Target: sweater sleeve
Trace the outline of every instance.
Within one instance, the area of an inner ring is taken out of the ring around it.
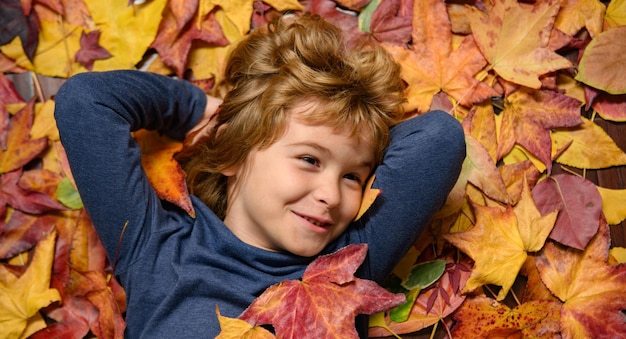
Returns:
[[[206,96],[201,90],[188,82],[140,71],[111,71],[99,73],[84,73],[71,77],[61,88],[55,98],[55,118],[77,187],[86,210],[93,222],[109,257],[113,261],[119,246],[117,270],[123,270],[130,265],[135,251],[139,252],[149,233],[143,225],[159,225],[159,218],[169,217],[148,181],[141,166],[141,151],[129,132],[144,128],[158,131],[181,140],[201,117],[206,105]]]
[[[461,126],[450,114],[440,111],[433,111],[401,123],[392,129],[391,141],[381,164],[375,171],[376,175],[373,187],[381,189],[381,194],[361,221],[364,225],[359,232],[364,232],[369,246],[369,274],[372,279],[379,282],[383,280],[424,230],[434,213],[443,206],[449,193],[458,178],[466,151],[463,131]]]

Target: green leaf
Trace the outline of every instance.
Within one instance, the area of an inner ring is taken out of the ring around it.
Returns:
[[[422,289],[418,287],[411,290],[406,293],[406,297],[407,301],[403,304],[398,306],[391,309],[390,314],[390,319],[397,323],[405,322],[409,317],[414,304],[418,296]]]
[[[422,289],[426,288],[438,280],[443,274],[445,270],[446,262],[443,260],[435,260],[416,264],[407,278],[402,282],[402,286],[408,290],[418,288]]]
[[[78,192],[73,185],[69,178],[65,177],[60,182],[55,193],[57,200],[67,207],[73,209],[79,209],[83,207],[82,201]]]
[[[381,0],[372,0],[364,7],[358,16],[358,20],[359,30],[363,32],[369,32],[370,30],[371,17],[378,6]]]

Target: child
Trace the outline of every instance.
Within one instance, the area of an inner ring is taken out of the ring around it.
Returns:
[[[282,281],[300,278],[308,264],[319,255],[331,253],[351,243],[368,243],[369,254],[356,276],[381,282],[424,229],[433,213],[442,206],[460,171],[465,152],[462,127],[445,112],[432,112],[398,123],[397,118],[403,98],[398,66],[380,47],[370,46],[348,51],[344,46],[340,31],[317,16],[304,15],[287,22],[276,18],[266,29],[258,29],[235,48],[228,61],[226,76],[231,88],[217,112],[218,101],[187,82],[139,71],[117,71],[81,74],[69,79],[56,96],[56,119],[81,197],[112,262],[116,259],[115,274],[127,293],[127,338],[179,338],[214,337],[220,330],[215,311],[216,304],[223,316],[236,317],[269,286]],[[187,136],[196,142],[182,156],[196,214],[194,219],[178,208],[158,199],[142,171],[140,150],[129,133],[140,128],[153,129],[182,140]],[[354,223],[367,179],[375,172],[374,186],[383,191],[365,216]],[[367,334],[367,318],[360,317],[358,325],[361,337]],[[193,138],[198,131],[206,137]]]

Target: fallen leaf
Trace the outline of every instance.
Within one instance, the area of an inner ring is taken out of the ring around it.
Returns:
[[[626,94],[626,78],[625,74],[626,66],[626,32],[626,26],[609,29],[601,33],[588,44],[584,51],[578,67],[577,80],[593,87],[615,95]]]
[[[20,39],[27,57],[32,60],[38,44],[38,32],[37,23],[38,19],[36,13],[31,11],[24,13],[20,0],[8,0],[3,2],[0,8],[0,23],[3,28],[0,32],[0,46],[8,43],[16,37]]]
[[[374,202],[377,197],[381,194],[381,190],[379,189],[372,188],[372,185],[375,179],[375,175],[372,175],[366,184],[361,203],[360,208],[354,220],[355,221],[360,219],[371,206]]]
[[[538,76],[561,69],[572,67],[570,62],[547,47],[553,23],[560,8],[560,0],[550,0],[538,2],[532,5],[512,0],[496,0],[487,15],[475,8],[469,13],[472,32],[476,43],[489,63],[499,76],[514,83],[537,89],[542,85]]]
[[[609,27],[613,27],[626,26],[626,0],[614,0],[609,2],[606,11],[604,20]]]
[[[412,24],[412,7],[407,6],[412,2],[400,0],[387,0],[379,3],[377,7],[371,16],[371,22],[368,29],[364,31],[369,31],[377,41],[386,43],[405,44],[409,42],[411,38]],[[376,3],[375,0],[370,3]]]
[[[85,31],[81,32],[80,43],[81,48],[76,52],[75,56],[75,60],[83,65],[87,70],[91,71],[93,67],[94,61],[108,58],[112,56],[106,49],[99,45],[98,41],[100,37],[100,30],[95,30],[85,34]]]
[[[602,210],[605,217],[609,225],[616,225],[622,222],[626,217],[626,189],[610,189],[597,186],[597,189],[602,199]]]
[[[155,190],[159,198],[171,202],[184,210],[193,217],[195,213],[187,188],[185,180],[185,175],[179,163],[174,159],[174,155],[182,149],[182,143],[174,140],[166,136],[161,136],[158,132],[154,131],[141,130],[134,132],[134,136],[142,151],[142,165],[149,181]]]
[[[15,338],[26,337],[47,325],[39,313],[39,309],[61,300],[58,290],[50,288],[50,278],[55,246],[56,232],[52,231],[42,240],[37,244],[32,260],[24,273],[18,277],[8,270],[4,264],[0,264],[0,302],[3,306],[0,310],[0,332],[6,338]],[[35,327],[31,327],[29,324],[36,323]],[[28,332],[24,331],[28,328]]]
[[[241,314],[239,318],[255,325],[272,324],[278,337],[287,338],[300,338],[304,337],[321,338],[329,337],[344,338],[358,338],[354,321],[357,314],[372,314],[399,305],[405,301],[404,294],[392,294],[371,281],[356,278],[353,274],[365,258],[367,251],[367,244],[349,245],[332,254],[319,257],[307,267],[301,281],[295,280],[285,281],[270,287],[260,296]]]
[[[6,149],[0,152],[0,174],[10,172],[19,169],[38,155],[47,147],[47,138],[30,139],[29,133],[32,125],[32,121],[34,101],[32,99],[27,105],[13,116],[10,120],[8,129]]]
[[[551,133],[551,137],[555,147],[559,147],[565,144],[571,143],[563,153],[554,160],[559,163],[570,166],[583,169],[592,169],[605,168],[622,165],[626,165],[626,153],[619,148],[614,141],[600,126],[585,118],[581,118],[583,122],[580,126],[566,129],[557,129]]]
[[[527,257],[527,252],[535,252],[541,249],[553,226],[557,216],[556,211],[552,211],[542,216],[535,205],[527,185],[526,185],[520,201],[515,207],[508,206],[504,211],[497,207],[488,207],[472,204],[476,217],[475,226],[468,231],[444,235],[445,239],[464,252],[476,262],[468,282],[462,291],[467,292],[472,291],[481,286],[488,284],[503,286],[496,299],[503,300],[508,293]]]
[[[470,275],[469,263],[465,260],[457,263],[451,260],[451,255],[446,256],[447,262],[446,269],[443,275],[436,284],[420,293],[414,304],[408,319],[400,323],[393,322],[385,312],[375,314],[374,322],[370,321],[369,337],[385,337],[391,334],[405,334],[415,332],[431,326],[444,319],[458,309],[466,299],[465,295],[461,294],[461,290],[465,284]]]
[[[434,95],[441,91],[445,92],[462,104],[468,106],[486,99],[497,94],[492,88],[473,77],[486,65],[486,61],[480,52],[471,36],[466,37],[457,49],[453,51],[451,29],[444,1],[438,0],[430,0],[426,3],[415,2],[413,9],[413,17],[412,44],[410,50],[401,46],[386,44],[382,44],[394,57],[402,67],[402,78],[408,83],[407,96],[408,100],[407,111],[416,109],[420,112],[429,111]]]
[[[253,339],[271,339],[276,338],[272,333],[259,326],[254,326],[243,320],[236,318],[230,318],[221,315],[217,306],[216,307],[216,312],[221,330],[219,334],[214,339],[238,339],[242,338]]]
[[[510,94],[505,100],[505,108],[502,113],[502,123],[500,127],[498,146],[498,160],[510,152],[514,145],[518,144],[541,160],[550,173],[552,165],[552,142],[550,136],[550,132],[553,128],[578,126],[582,123],[580,112],[580,103],[574,99],[555,91],[524,89],[520,89]]]
[[[563,303],[561,311],[561,336],[569,338],[620,338],[626,331],[626,324],[622,310],[626,309],[626,294],[622,292],[626,289],[626,264],[620,264],[611,266],[607,265],[610,238],[608,226],[605,220],[601,220],[598,232],[583,251],[572,248],[562,247],[550,242],[546,245],[541,254],[537,258],[537,267],[545,284]]]
[[[601,33],[603,29],[603,23],[606,7],[603,3],[597,0],[566,0],[561,3],[561,9],[557,16],[554,24],[555,28],[569,35],[574,36],[584,27],[590,33],[591,37],[595,37]]]
[[[455,314],[454,318],[457,322],[452,332],[452,336],[456,338],[549,338],[558,337],[560,330],[559,323],[561,303],[546,301],[533,301],[522,304],[512,309],[505,305],[493,299],[481,296],[476,296],[467,299]]]
[[[58,220],[59,216],[47,215],[41,217],[15,210],[11,214],[10,218],[4,226],[0,228],[0,259],[7,259],[29,250],[33,247],[48,234],[53,230],[55,224]]]
[[[550,238],[563,244],[580,250],[584,249],[597,232],[602,208],[602,200],[595,185],[591,182],[583,178],[567,174],[560,174],[549,177],[538,183],[532,190],[533,198],[539,210],[543,214],[549,213],[555,210],[560,210],[555,225],[550,234]]]
[[[40,214],[46,212],[66,209],[64,206],[45,193],[26,189],[18,184],[23,172],[21,169],[15,171],[3,174],[0,178],[0,215],[4,216],[4,212],[7,205],[24,212],[35,214]]]

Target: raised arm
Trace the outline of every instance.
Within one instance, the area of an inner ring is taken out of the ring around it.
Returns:
[[[378,197],[368,214],[362,219],[369,245],[369,269],[373,280],[380,281],[385,278],[420,234],[424,231],[431,217],[445,203],[447,196],[457,180],[465,154],[464,134],[460,124],[450,115],[442,111],[433,111],[403,122],[392,129],[392,140],[381,165],[376,169],[376,179],[373,186],[382,190],[382,194]]]
[[[203,116],[207,103],[206,95],[198,88],[187,82],[139,71],[114,71],[99,73],[82,73],[71,78],[62,86],[55,99],[55,115],[62,143],[66,150],[72,171],[85,207],[92,220],[111,259],[115,255],[124,226],[127,222],[117,267],[123,270],[129,263],[124,255],[140,248],[148,232],[143,225],[159,223],[156,219],[169,217],[146,178],[141,165],[141,155],[139,147],[132,138],[130,132],[142,128],[156,130],[173,137],[182,140]]]

